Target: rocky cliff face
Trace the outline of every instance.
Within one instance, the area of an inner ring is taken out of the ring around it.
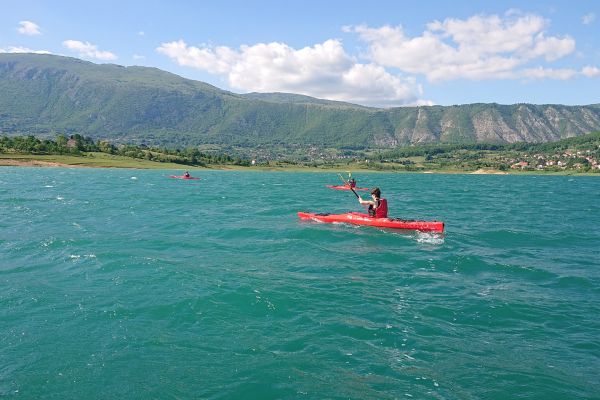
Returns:
[[[447,107],[421,107],[414,109],[405,109],[404,113],[412,114],[403,118],[396,126],[395,135],[399,143],[412,144],[431,142],[506,142],[510,143],[522,141],[531,142],[546,142],[581,135],[600,130],[600,109],[599,105],[583,106],[543,105],[522,104],[512,105],[484,104],[475,104]]]

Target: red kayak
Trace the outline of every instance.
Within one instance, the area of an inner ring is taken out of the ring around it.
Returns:
[[[328,188],[336,190],[351,190],[351,187],[348,185],[327,185]],[[367,191],[370,189],[366,188],[360,188],[354,187],[353,189],[356,191]]]
[[[200,180],[200,178],[188,176],[183,175],[181,176],[171,175],[170,178],[176,179],[193,180]]]
[[[426,232],[438,232],[440,233],[444,231],[444,223],[440,221],[426,221],[404,220],[392,218],[378,218],[372,217],[367,214],[355,212],[350,212],[342,214],[326,214],[302,212],[298,212],[298,218],[305,220],[310,220],[327,223],[344,223],[356,225],[362,225],[386,228],[412,230],[416,230]]]

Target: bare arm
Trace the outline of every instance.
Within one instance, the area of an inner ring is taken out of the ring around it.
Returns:
[[[367,200],[363,200],[362,197],[359,196],[358,199],[359,203],[364,206],[368,206],[371,205],[375,206],[375,203],[373,201]]]

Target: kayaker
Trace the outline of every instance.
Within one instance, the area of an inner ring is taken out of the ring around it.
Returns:
[[[187,170],[184,175],[185,178],[189,178],[190,176],[190,174]]]
[[[364,206],[368,206],[369,207],[368,211],[370,216],[378,218],[387,218],[388,210],[387,204],[387,200],[381,197],[381,192],[379,188],[374,188],[371,192],[371,196],[373,200],[363,200],[359,195],[358,197],[359,203]]]
[[[356,181],[352,175],[352,173],[350,172],[348,172],[348,176],[347,185],[351,187],[351,188],[355,188],[356,186]]]

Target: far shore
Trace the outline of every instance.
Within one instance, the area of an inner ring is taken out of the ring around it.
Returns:
[[[354,165],[350,166],[317,167],[301,166],[259,166],[211,165],[207,167],[189,166],[171,163],[162,163],[144,160],[120,158],[96,160],[85,157],[67,156],[60,156],[60,161],[56,161],[58,157],[46,156],[20,155],[16,157],[5,154],[0,154],[0,166],[37,167],[72,168],[106,168],[129,169],[157,169],[198,171],[219,170],[267,172],[271,171],[288,172],[319,172],[323,173],[330,172],[346,172],[350,169],[355,173],[359,172],[366,173],[394,173],[451,174],[500,175],[566,175],[589,176],[600,176],[600,174],[588,173],[578,173],[574,171],[552,172],[530,171],[504,171],[492,169],[479,169],[474,171],[456,170],[395,171],[370,169]]]
[[[479,169],[477,170],[469,173],[472,174],[486,174],[505,175],[509,173],[505,171],[503,171],[491,169]]]
[[[28,160],[4,159],[0,159],[0,166],[14,166],[37,167],[50,167],[73,168],[90,168],[93,166],[85,165],[81,165],[69,164],[54,162],[45,161],[37,160]]]

